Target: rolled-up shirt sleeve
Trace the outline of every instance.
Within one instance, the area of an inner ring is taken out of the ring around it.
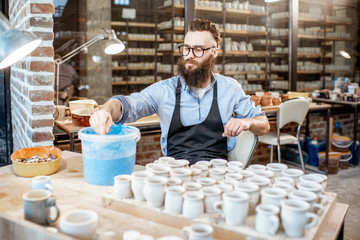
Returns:
[[[133,122],[143,117],[151,115],[157,113],[158,107],[161,100],[161,95],[162,97],[164,89],[163,87],[163,83],[158,82],[151,85],[138,93],[134,93],[128,96],[118,95],[114,96],[109,100],[115,100],[119,101],[122,105],[122,113],[119,119],[113,122],[117,124],[122,124],[128,122]]]
[[[235,117],[238,118],[251,118],[259,116],[265,116],[265,113],[261,111],[261,110],[260,106],[255,106],[254,102],[250,100],[250,96],[245,94],[241,86],[242,85],[238,85],[238,88],[236,92],[238,93],[236,97],[237,98],[237,102],[235,105],[234,109]]]

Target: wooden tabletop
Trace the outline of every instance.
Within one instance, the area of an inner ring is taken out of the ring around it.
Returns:
[[[181,228],[171,227],[174,223],[159,223],[158,219],[153,221],[135,216],[133,211],[127,214],[121,211],[117,211],[109,207],[105,208],[102,200],[104,196],[110,196],[113,186],[97,186],[89,184],[84,181],[83,172],[82,155],[78,153],[63,151],[63,154],[61,166],[57,173],[51,175],[51,179],[54,197],[62,215],[67,212],[76,209],[89,209],[97,212],[99,219],[98,225],[94,239],[122,239],[122,234],[128,230],[136,230],[144,234],[150,235],[156,238],[168,235],[182,236]],[[26,192],[31,190],[31,178],[26,178],[15,175],[11,165],[0,168],[0,239],[14,239],[18,240],[39,239],[71,239],[71,238],[57,231],[57,226],[59,219],[50,229],[46,227],[24,220],[24,213],[22,195]],[[337,239],[347,211],[348,205],[335,202],[328,219],[317,232],[315,239]],[[145,168],[141,166],[136,166],[136,170]],[[140,207],[137,212],[141,211]],[[245,239],[244,235],[241,239]],[[289,238],[285,237],[284,240]]]
[[[182,236],[182,231],[168,226],[156,223],[102,207],[101,197],[106,194],[112,191],[113,186],[97,186],[86,183],[83,178],[82,155],[78,153],[63,151],[63,156],[61,166],[57,173],[51,175],[51,179],[54,197],[62,215],[67,212],[76,209],[88,209],[96,211],[99,216],[99,220],[95,238],[93,239],[122,239],[123,232],[129,230],[137,230],[144,234],[150,235],[156,238],[167,235],[171,235]],[[32,179],[16,176],[11,165],[0,168],[0,239],[67,239],[69,238],[65,235],[60,233],[51,233],[46,227],[24,220],[24,215],[22,194],[32,189],[31,183]],[[53,227],[57,228],[58,220]],[[141,165],[135,168],[143,168]]]
[[[330,104],[336,104],[355,106],[353,107],[358,106],[360,105],[360,101],[356,102],[350,101],[334,100],[322,98],[314,98],[316,97],[312,98],[314,100],[312,101],[318,102],[322,102]]]

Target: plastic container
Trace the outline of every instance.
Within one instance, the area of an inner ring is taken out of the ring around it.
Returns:
[[[349,151],[345,152],[342,152],[340,153],[339,166],[340,169],[348,169],[349,163],[349,162],[352,158],[352,153]]]
[[[355,159],[355,157],[353,153],[354,153],[354,142],[352,141],[350,146],[349,149],[350,150],[352,154],[352,158],[349,162],[350,164],[357,165],[359,164],[360,154],[360,144],[357,140],[357,148],[356,148],[357,150],[356,155],[357,155]]]
[[[338,172],[340,156],[341,156],[339,152],[329,152],[328,158],[329,156],[328,163],[328,173],[331,174],[335,174]],[[320,152],[318,153],[319,163],[319,170],[324,171],[325,167],[325,159],[326,157],[325,152]]]
[[[331,139],[331,141],[332,149],[337,152],[345,152],[349,151],[349,148],[351,144],[351,139],[349,137],[343,136],[333,136]]]
[[[84,128],[79,131],[79,137],[82,142],[82,151],[83,157],[84,177],[86,182],[96,185],[113,185],[114,181],[113,178],[118,175],[125,174],[131,174],[134,170],[136,158],[136,144],[140,137],[140,132],[138,128],[120,125],[113,125],[110,129],[109,133],[105,135],[99,135],[90,127]]]
[[[318,153],[326,150],[326,143],[323,141],[321,140],[317,140],[319,141],[311,141],[308,145],[307,150],[308,148],[308,164],[309,164],[313,166],[318,166],[319,164]]]

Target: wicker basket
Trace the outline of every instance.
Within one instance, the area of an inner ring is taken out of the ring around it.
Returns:
[[[61,162],[62,152],[59,148],[53,147],[32,147],[20,149],[11,154],[10,158],[11,158],[14,171],[17,175],[25,177],[33,177],[41,175],[49,175],[55,173],[60,167]],[[38,154],[44,157],[49,157],[50,153],[55,159],[49,162],[35,163],[30,163],[18,162],[15,160],[22,157],[29,158]]]

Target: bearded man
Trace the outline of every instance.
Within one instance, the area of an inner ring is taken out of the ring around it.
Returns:
[[[269,130],[269,124],[266,117],[259,107],[255,107],[249,96],[245,94],[241,86],[235,79],[211,72],[219,52],[218,48],[220,37],[219,31],[213,23],[207,20],[195,19],[189,25],[183,44],[178,46],[181,56],[177,64],[179,75],[155,83],[138,93],[134,93],[129,96],[114,96],[98,111],[93,114],[90,120],[91,127],[99,134],[106,134],[113,123],[120,124],[127,122],[132,122],[142,117],[148,116],[156,113],[159,117],[161,129],[161,145],[163,156],[170,156],[176,159],[188,159],[191,165],[200,160],[210,160],[216,158],[227,159],[227,154],[235,146],[235,137],[243,131],[250,131],[256,135],[265,135]]]

